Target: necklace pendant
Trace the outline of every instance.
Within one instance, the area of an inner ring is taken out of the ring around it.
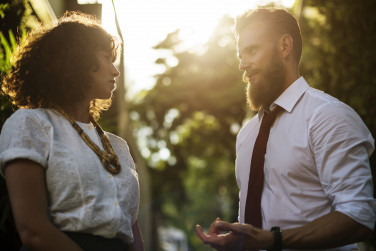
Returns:
[[[59,112],[62,116],[66,118],[82,139],[96,154],[100,160],[105,170],[106,170],[112,174],[117,174],[121,171],[121,166],[119,162],[116,154],[112,148],[111,143],[98,123],[90,115],[90,120],[97,129],[100,138],[105,151],[102,151],[90,138],[82,129],[76,122],[73,118],[62,109],[58,107],[55,107],[55,110]],[[113,166],[112,168],[111,163]]]

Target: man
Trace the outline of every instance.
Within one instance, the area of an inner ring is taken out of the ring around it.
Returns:
[[[320,249],[351,250],[358,247],[353,243],[365,240],[370,236],[376,220],[376,200],[372,197],[373,189],[369,158],[374,149],[374,140],[361,119],[350,107],[330,96],[309,86],[303,77],[299,77],[298,69],[302,48],[300,29],[296,19],[286,11],[281,9],[258,9],[245,13],[237,18],[236,27],[240,67],[248,84],[247,98],[251,109],[259,113],[242,128],[237,137],[236,150],[237,155],[236,166],[237,183],[240,189],[239,223],[229,223],[217,219],[211,224],[208,234],[204,233],[198,224],[196,231],[203,242],[219,250],[268,249],[276,250],[289,249]],[[273,116],[275,119],[267,135],[268,139],[264,151],[260,153],[259,132],[261,126],[262,121]],[[257,174],[257,168],[260,164],[261,173]],[[261,184],[258,193],[257,182]],[[219,234],[222,230],[227,233]],[[257,162],[260,157],[262,162]]]

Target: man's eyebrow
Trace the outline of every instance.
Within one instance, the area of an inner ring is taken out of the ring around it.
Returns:
[[[246,47],[245,48],[238,52],[238,56],[241,60],[242,55],[245,53],[251,52],[253,50],[257,48],[257,46],[255,45],[250,45]]]

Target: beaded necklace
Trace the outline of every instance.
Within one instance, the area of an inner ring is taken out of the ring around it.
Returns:
[[[102,151],[90,138],[83,130],[75,121],[72,117],[60,108],[56,107],[54,109],[56,110],[70,122],[72,126],[83,140],[96,154],[101,161],[102,164],[105,169],[112,174],[117,174],[121,171],[121,167],[116,154],[113,149],[109,140],[100,126],[94,119],[90,114],[90,121],[96,129],[98,133],[105,151]]]

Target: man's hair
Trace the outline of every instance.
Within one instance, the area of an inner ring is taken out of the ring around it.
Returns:
[[[299,64],[302,52],[302,39],[299,25],[297,19],[293,16],[287,11],[283,9],[273,8],[257,8],[259,9],[249,10],[245,12],[236,18],[235,32],[235,36],[238,38],[240,32],[247,26],[252,22],[259,21],[267,25],[271,34],[279,35],[279,37],[285,34],[289,34],[293,40],[293,55],[295,59],[297,64]]]
[[[21,108],[50,108],[55,106],[72,107],[85,97],[90,89],[92,71],[98,67],[98,60],[97,55],[100,50],[108,51],[113,57],[114,62],[118,53],[120,41],[105,31],[100,24],[100,20],[90,15],[79,12],[66,12],[59,20],[57,25],[51,28],[45,26],[28,34],[25,42],[19,45],[12,64],[11,72],[3,79],[2,91],[10,96],[14,104]],[[90,112],[95,118],[99,118],[100,111],[108,109],[111,104],[111,99],[105,100],[98,99],[91,102],[90,107]]]

